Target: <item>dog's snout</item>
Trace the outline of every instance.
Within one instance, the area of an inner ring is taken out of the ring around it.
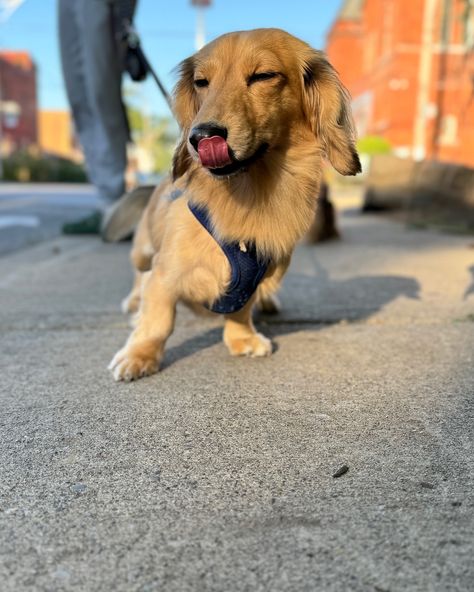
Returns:
[[[200,140],[211,137],[215,136],[219,136],[225,140],[227,139],[227,129],[214,123],[207,123],[196,126],[192,129],[190,135],[189,140],[192,146],[197,150]]]

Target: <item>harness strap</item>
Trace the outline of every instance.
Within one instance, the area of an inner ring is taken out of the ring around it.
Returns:
[[[221,314],[229,314],[237,311],[244,307],[256,290],[267,270],[270,261],[261,258],[257,253],[255,243],[248,245],[246,250],[242,250],[238,242],[223,241],[216,237],[208,210],[203,206],[188,202],[188,207],[195,217],[214,239],[218,243],[228,260],[231,268],[231,278],[225,294],[211,305],[206,307],[213,312]]]

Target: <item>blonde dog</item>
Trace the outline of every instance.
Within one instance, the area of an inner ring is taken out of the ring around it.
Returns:
[[[355,148],[353,125],[348,95],[325,55],[280,29],[260,29],[223,35],[181,63],[179,80],[174,91],[174,112],[183,132],[174,156],[172,176],[156,188],[137,229],[131,257],[137,272],[134,287],[124,306],[129,313],[138,310],[136,326],[125,345],[114,357],[109,367],[116,380],[132,380],[158,371],[165,344],[173,329],[177,301],[183,301],[195,308],[204,306],[225,315],[223,341],[232,355],[266,356],[272,353],[271,341],[256,331],[252,321],[252,309],[257,299],[263,309],[275,309],[274,295],[287,269],[296,243],[308,230],[313,219],[324,157],[343,175],[354,175],[360,172],[360,162]]]

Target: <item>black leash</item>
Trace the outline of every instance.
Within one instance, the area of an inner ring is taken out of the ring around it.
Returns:
[[[172,112],[172,104],[171,97],[159,78],[142,49],[139,36],[137,32],[130,21],[125,22],[123,38],[127,45],[127,50],[125,58],[125,68],[134,81],[143,81],[149,72],[155,81],[170,109]]]

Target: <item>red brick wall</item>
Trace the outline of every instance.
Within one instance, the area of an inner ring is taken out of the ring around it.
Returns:
[[[425,0],[366,0],[359,20],[336,20],[327,38],[327,54],[353,96],[356,117],[362,135],[380,135],[386,137],[395,149],[410,152],[413,147],[413,134],[419,88],[419,64]],[[426,156],[468,164],[474,167],[474,56],[465,51],[461,16],[465,5],[461,0],[451,0],[451,15],[449,31],[449,50],[442,69],[443,58],[440,45],[443,2],[440,0],[435,18],[430,97],[426,111],[427,125],[425,143]]]
[[[362,34],[359,23],[352,21],[336,21],[328,37],[328,43],[327,48],[328,56],[332,64],[338,71],[342,79],[348,88],[355,84],[362,74],[361,68],[362,64],[360,58]]]
[[[32,144],[36,144],[38,139],[37,126],[37,102],[36,79],[36,68],[29,55],[25,52],[13,52],[5,51],[0,53],[0,79],[1,99],[5,107],[5,103],[16,103],[20,109],[19,117],[12,127],[7,120],[11,120],[4,112],[1,117],[3,143],[9,151],[26,147]]]

